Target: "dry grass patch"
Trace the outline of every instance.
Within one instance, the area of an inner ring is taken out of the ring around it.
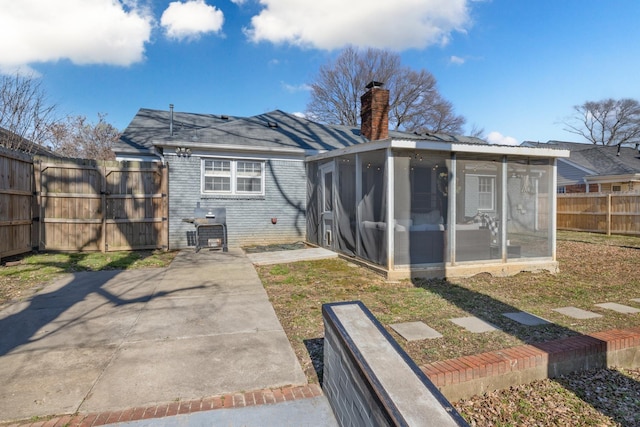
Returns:
[[[311,343],[318,352],[318,339],[323,337],[321,309],[323,303],[353,300],[362,301],[420,366],[435,361],[501,349],[526,343],[535,343],[603,330],[640,325],[640,317],[616,313],[598,308],[593,304],[610,301],[629,304],[629,298],[640,298],[640,279],[633,271],[640,262],[640,250],[633,247],[605,245],[563,240],[557,243],[561,272],[555,275],[544,273],[523,273],[513,277],[499,278],[484,273],[467,279],[388,282],[373,272],[340,259],[261,267],[258,270],[273,305],[310,379],[317,380],[308,348]],[[422,321],[443,334],[444,338],[407,343],[387,325],[407,321]],[[449,318],[476,316],[497,326],[502,330],[483,334],[471,334],[452,323]],[[552,325],[532,327],[518,324],[505,317],[503,312],[527,311],[551,321]],[[559,314],[551,309],[573,306],[603,314],[602,318],[579,320]]]
[[[467,420],[473,426],[635,426],[640,425],[640,370],[612,369],[603,369],[576,373],[551,380],[539,381],[502,390],[487,393],[454,403],[455,407]]]
[[[640,298],[640,278],[635,271],[640,262],[640,238],[594,235],[583,233],[559,233],[557,251],[561,271],[557,275],[524,273],[502,279],[485,273],[467,279],[388,282],[373,272],[340,259],[260,267],[258,271],[281,322],[310,381],[321,381],[323,330],[321,308],[322,303],[355,300],[362,301],[401,345],[418,365],[530,343],[535,343],[603,330],[640,326],[640,315],[625,315],[595,307],[596,303],[611,302],[640,306],[629,299]],[[474,421],[474,425],[614,425],[625,417],[637,417],[640,412],[637,401],[623,405],[620,416],[605,413],[577,391],[566,390],[581,386],[568,382],[543,382],[513,390],[470,401],[459,408],[465,417]],[[443,334],[443,338],[408,343],[389,328],[390,323],[422,321]],[[481,334],[468,333],[448,319],[466,316],[477,316],[499,327],[500,331]],[[551,321],[551,325],[531,327],[518,324],[504,317],[502,312],[527,311]],[[602,318],[577,320],[551,310],[566,306],[573,306],[601,314]],[[528,409],[523,396],[521,404],[505,403],[519,393],[525,395],[536,392],[539,400]],[[497,401],[504,402],[495,408],[499,415],[479,412],[484,421],[475,417],[478,408],[494,407]],[[575,423],[576,414],[582,414],[585,407],[592,408],[582,423]],[[632,381],[638,391],[637,371],[631,371]],[[535,409],[545,400],[552,408]],[[549,410],[560,420],[555,423],[550,421]]]

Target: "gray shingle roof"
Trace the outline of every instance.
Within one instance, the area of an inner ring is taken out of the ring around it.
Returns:
[[[173,135],[170,135],[170,111],[141,108],[121,136],[120,141],[113,147],[116,153],[152,154],[156,148],[178,144],[183,145],[206,145],[212,148],[222,145],[226,146],[249,147],[260,149],[292,149],[303,150],[309,154],[341,148],[363,143],[369,141],[360,134],[360,129],[347,126],[321,124],[278,110],[250,117],[240,117],[174,112],[173,121]],[[477,138],[439,134],[418,134],[394,131],[389,131],[389,137],[396,139],[425,140],[474,144],[485,142]]]
[[[550,141],[546,143],[540,143],[526,142],[522,145],[567,149],[571,152],[569,161],[582,167],[592,171],[594,175],[620,175],[640,173],[640,154],[636,148],[620,146],[620,154],[618,157],[618,146],[606,146],[590,144],[558,141]]]
[[[125,130],[115,151],[122,152],[148,151],[155,146],[171,145],[176,143],[189,144],[210,144],[213,149],[217,144],[272,149],[300,149],[314,152],[346,147],[367,141],[360,134],[359,130],[344,126],[324,125],[277,110],[248,118],[238,117],[187,113],[174,112],[173,137],[169,133],[169,111],[140,109],[130,124]]]

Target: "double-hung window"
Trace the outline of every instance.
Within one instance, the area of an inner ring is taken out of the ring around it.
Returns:
[[[494,194],[495,186],[495,177],[491,176],[478,176],[478,210],[494,210],[494,202],[495,198]]]
[[[206,158],[202,160],[202,189],[203,193],[224,195],[264,195],[264,162],[255,160],[222,159],[212,158]]]

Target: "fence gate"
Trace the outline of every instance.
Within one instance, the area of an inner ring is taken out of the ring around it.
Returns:
[[[0,149],[0,258],[32,251],[32,209],[33,187],[33,163],[30,157],[18,152]]]
[[[38,245],[40,250],[83,251],[107,251],[149,249],[167,249],[168,233],[167,171],[165,166],[154,163],[141,163],[99,162],[87,160],[59,161],[48,158],[40,158],[34,163],[37,200],[40,207]]]

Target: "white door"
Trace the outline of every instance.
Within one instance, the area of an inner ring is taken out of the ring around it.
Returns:
[[[334,248],[334,215],[333,211],[334,201],[334,169],[333,162],[320,167],[321,175],[321,190],[320,213],[321,231],[322,235],[320,240],[323,247],[330,248]]]

